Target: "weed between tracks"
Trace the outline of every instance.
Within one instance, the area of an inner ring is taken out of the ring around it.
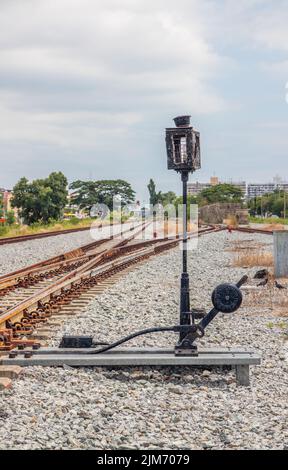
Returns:
[[[243,307],[248,308],[251,314],[255,310],[258,316],[261,311],[270,310],[272,315],[276,317],[281,317],[288,318],[288,300],[286,291],[284,293],[273,286],[272,282],[271,284],[264,287],[260,287],[255,291],[249,291],[245,290],[244,298],[243,303]]]
[[[278,289],[275,285],[275,278],[273,273],[273,269],[270,269],[267,284],[261,285],[262,279],[250,279],[249,284],[246,289],[244,287],[245,295],[244,293],[243,307],[248,308],[252,315],[254,310],[257,315],[262,311],[270,310],[273,316],[282,317],[288,317],[288,279],[277,279],[278,283],[284,287],[284,289]],[[257,242],[252,239],[238,241],[231,241],[229,247],[225,250],[233,253],[233,258],[230,266],[234,267],[251,268],[264,268],[262,267],[270,268],[274,266],[273,253],[264,249],[270,244]]]
[[[225,249],[227,251],[235,253],[235,255],[231,265],[235,267],[269,267],[273,266],[274,262],[272,253],[268,251],[265,251],[266,243],[254,242],[251,238],[247,240],[235,241],[231,241],[229,248]]]
[[[273,266],[273,254],[268,252],[262,251],[255,253],[247,252],[249,253],[241,253],[237,255],[236,256],[233,261],[233,266],[238,267],[253,267],[260,266],[269,267]]]
[[[88,219],[82,219],[72,218],[74,219],[57,222],[52,222],[48,224],[44,224],[36,223],[29,226],[23,225],[1,226],[0,229],[0,238],[13,237],[19,236],[39,234],[43,233],[76,228],[80,228],[89,227],[93,221],[95,223],[95,219],[86,218]]]

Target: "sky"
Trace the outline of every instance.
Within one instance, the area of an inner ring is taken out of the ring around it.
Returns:
[[[214,174],[225,180],[245,180],[249,182],[268,182],[277,174],[288,181],[288,0],[128,0],[0,0],[0,187],[12,188],[22,175],[30,179],[46,177],[51,171],[62,171],[70,181],[96,179],[125,179],[129,181],[142,201],[148,202],[147,183],[152,176],[159,190],[180,192],[179,174],[167,170],[165,143],[165,128],[175,124],[171,121],[176,115],[191,114],[191,124],[201,133],[202,169],[190,176],[191,181],[206,181]]]

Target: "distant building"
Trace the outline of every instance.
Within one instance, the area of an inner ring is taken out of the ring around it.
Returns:
[[[230,184],[237,187],[241,189],[243,196],[246,197],[247,195],[247,183],[244,181],[227,181],[224,183]]]
[[[238,182],[228,181],[220,181],[218,177],[214,176],[210,178],[210,182],[208,183],[203,183],[197,182],[193,183],[188,183],[188,194],[195,196],[196,196],[200,193],[205,189],[215,186],[219,184],[225,184],[225,183],[233,185],[240,188],[243,194],[243,196],[247,196],[246,195],[247,186],[245,181]]]
[[[212,185],[209,183],[202,183],[197,182],[193,183],[188,183],[187,188],[188,194],[191,195],[196,196],[200,193],[205,189],[209,188]]]
[[[14,212],[14,214],[17,221],[18,218],[18,212],[16,207],[12,207],[11,203],[13,196],[13,192],[9,189],[0,188],[0,199],[3,205],[4,218],[5,217],[6,217],[7,212],[11,212],[10,211]]]
[[[272,183],[248,184],[247,193],[247,198],[250,199],[257,197],[262,196],[266,194],[270,194],[277,190],[282,191],[288,192],[288,183],[286,182],[274,182]]]
[[[248,184],[244,181],[236,182],[231,180],[225,181],[221,181],[216,177],[214,176],[210,178],[210,182],[206,183],[194,182],[188,183],[188,194],[195,196],[199,195],[203,190],[214,186],[220,184],[230,184],[234,186],[239,187],[242,191],[244,197],[248,199],[253,199],[253,198],[262,196],[266,194],[270,194],[276,191],[283,191],[288,192],[288,182],[284,182],[279,178],[274,177],[273,182],[267,183],[248,183]]]
[[[0,188],[0,196],[3,203],[3,207],[5,215],[8,211],[14,210],[11,206],[11,202],[13,195],[12,191],[2,188]]]

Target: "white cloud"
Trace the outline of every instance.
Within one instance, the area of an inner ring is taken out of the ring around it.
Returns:
[[[287,0],[279,0],[269,5],[273,6],[262,13],[260,12],[255,21],[255,26],[253,33],[254,40],[261,45],[273,50],[282,51],[288,51],[288,32],[287,28],[288,18],[288,9]]]
[[[0,161],[6,162],[6,152],[13,157],[14,147],[16,157],[27,161],[25,170],[30,168],[29,162],[37,151],[43,151],[42,155],[51,155],[73,174],[71,159],[79,160],[79,169],[98,164],[97,170],[101,176],[101,158],[95,163],[102,150],[107,149],[105,156],[109,169],[115,170],[120,159],[127,161],[138,157],[141,167],[139,178],[143,178],[144,169],[150,165],[152,175],[156,164],[159,177],[163,168],[162,161],[155,160],[155,153],[165,151],[160,131],[174,114],[190,112],[195,121],[201,120],[207,127],[207,144],[214,159],[215,143],[221,127],[225,128],[225,141],[228,147],[218,152],[219,159],[230,160],[235,148],[235,140],[241,143],[241,132],[245,132],[246,115],[252,121],[257,118],[257,97],[253,111],[246,95],[245,80],[241,81],[241,73],[251,74],[251,85],[257,65],[260,78],[270,72],[285,75],[288,63],[280,56],[287,51],[287,0],[169,0],[0,0]],[[34,174],[41,171],[42,159],[37,170],[38,156],[33,161]],[[131,170],[129,163],[122,168],[123,176]],[[235,131],[235,138],[226,133],[226,126]],[[231,118],[227,122],[223,111],[231,111]],[[275,62],[271,64],[274,51],[278,52]],[[251,72],[250,67],[255,58],[256,66]],[[20,176],[15,168],[15,180]],[[283,83],[283,102],[285,92]]]
[[[111,128],[113,128],[113,136],[118,139],[126,135],[130,126],[134,125],[141,121],[140,115],[132,112],[110,114],[85,111],[77,111],[72,113],[62,112],[55,112],[29,113],[19,110],[12,110],[0,104],[0,141],[13,142],[17,140],[57,145],[61,147],[76,147],[83,148],[97,146],[97,141],[95,142],[95,134],[97,135],[97,139],[101,139],[107,143],[107,137],[111,137]],[[14,97],[14,104],[17,98]]]
[[[3,115],[2,136],[5,131],[5,122],[12,122],[15,114],[14,136],[16,137],[19,122],[17,112],[25,112],[31,122],[35,121],[35,114],[29,118],[31,111],[52,112],[56,123],[58,114],[69,107],[72,114],[88,109],[94,112],[111,112],[113,104],[115,117],[122,112],[140,115],[151,114],[160,106],[173,110],[185,108],[193,113],[212,113],[223,109],[226,105],[222,97],[213,88],[211,81],[226,64],[225,60],[215,52],[203,35],[198,2],[184,0],[181,8],[172,1],[121,1],[107,0],[103,1],[81,0],[31,0],[23,2],[5,2],[0,4],[0,87],[11,96],[17,95],[17,101],[5,102],[7,118]],[[19,138],[23,138],[26,126],[19,127]],[[27,131],[28,139],[33,138],[33,133]],[[50,130],[47,126],[47,138],[50,139]],[[69,127],[69,119],[66,113],[67,123]]]

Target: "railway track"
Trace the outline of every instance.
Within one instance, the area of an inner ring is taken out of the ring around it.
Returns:
[[[99,240],[72,251],[31,266],[0,277],[0,352],[11,351],[18,347],[23,349],[29,345],[37,349],[40,345],[39,340],[47,338],[43,330],[48,331],[50,326],[55,326],[63,316],[72,314],[77,312],[98,293],[103,291],[125,271],[155,255],[174,247],[181,241],[181,237],[171,240],[162,238],[143,241],[135,240],[136,236],[140,234],[147,228],[147,224],[126,230],[132,232],[124,239],[118,235],[107,239]],[[199,228],[199,236],[224,229],[224,228],[209,227]],[[196,233],[190,233],[189,238],[194,237]]]
[[[117,240],[120,235],[120,233],[108,238],[101,239],[81,247],[32,265],[13,272],[9,274],[0,276],[0,297],[17,288],[27,288],[38,283],[43,282],[44,279],[48,279],[59,276],[79,267],[98,254],[100,254],[107,248],[107,244],[113,240]],[[134,227],[121,232],[123,234],[128,233],[134,229]]]
[[[62,281],[79,276],[81,272],[84,272],[104,262],[105,259],[114,255],[116,249],[130,242],[143,228],[139,229],[129,229],[121,234],[132,231],[134,233],[123,240],[118,233],[113,237],[96,241],[77,249],[64,254],[22,269],[1,277],[0,280],[0,331],[3,330],[4,323],[9,326],[10,319],[15,320],[19,320],[19,316],[23,314],[26,318],[35,319],[34,324],[36,324],[36,317],[40,317],[33,312],[21,307],[32,304],[34,299],[39,299],[36,310],[41,313],[41,307],[48,311],[47,304],[43,306],[41,299],[46,291],[51,289],[56,292],[58,285],[61,285]],[[29,322],[24,317],[15,325],[13,322],[13,329],[19,331],[27,329],[19,326],[27,324],[32,326],[34,322]]]
[[[55,332],[70,315],[78,315],[94,297],[111,287],[125,272],[144,262],[149,258],[172,248],[182,241],[181,235],[172,240],[165,238],[155,238],[148,240],[136,240],[136,236],[145,230],[149,224],[142,224],[108,238],[95,241],[81,247],[0,277],[0,390],[11,386],[11,379],[17,377],[22,367],[1,365],[1,356],[15,357],[20,349],[27,359],[33,354],[33,350],[45,345]],[[226,230],[227,226],[207,226],[199,228],[198,236],[219,231]],[[240,228],[240,232],[255,233],[254,229]],[[256,233],[272,234],[270,232],[256,229]],[[194,233],[188,233],[189,239],[198,235]],[[120,237],[127,231],[127,238]]]
[[[74,233],[84,231],[90,230],[91,226],[87,227],[77,228],[71,229],[61,230],[50,232],[45,232],[37,234],[27,235],[22,235],[11,237],[0,238],[0,246],[8,244],[19,243],[27,241],[49,237]],[[270,234],[274,233],[272,231],[261,229],[246,227],[240,227],[234,230],[250,233]],[[103,227],[100,224],[99,228]],[[109,225],[106,226],[109,227]],[[113,224],[116,225],[118,224]]]
[[[78,232],[86,231],[91,229],[90,225],[87,227],[75,228],[71,229],[57,230],[49,232],[45,232],[28,235],[21,235],[12,237],[8,237],[0,238],[0,246],[2,245],[25,242],[38,239],[50,237],[61,235],[70,234]],[[103,226],[104,227],[110,227],[112,224],[108,224]],[[102,223],[101,225],[100,223],[99,228],[102,228]],[[114,225],[120,225],[118,224],[113,224]]]

